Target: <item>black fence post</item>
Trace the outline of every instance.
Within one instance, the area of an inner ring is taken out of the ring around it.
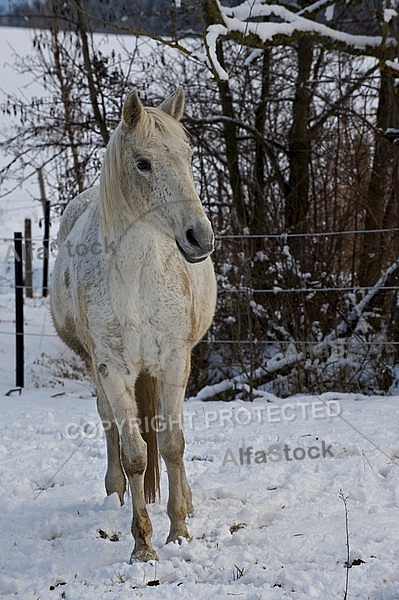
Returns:
[[[15,275],[15,304],[16,326],[16,386],[22,388],[24,387],[24,317],[23,305],[24,301],[23,296],[23,282],[22,237],[22,232],[14,232],[14,239],[15,257],[14,261]]]
[[[31,219],[25,219],[25,289],[27,298],[33,298],[32,275],[32,250],[31,227]]]
[[[48,293],[48,276],[49,254],[49,248],[50,214],[50,201],[46,200],[45,203],[44,231],[43,245],[44,249],[43,275],[43,291],[42,293],[43,297],[47,297]]]

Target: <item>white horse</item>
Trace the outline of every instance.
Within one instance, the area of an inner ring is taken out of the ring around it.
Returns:
[[[192,497],[183,462],[184,440],[182,429],[182,406],[190,368],[190,351],[206,332],[213,318],[216,298],[215,276],[209,255],[213,251],[214,236],[194,185],[191,166],[191,151],[184,128],[179,122],[184,108],[184,91],[181,86],[157,108],[144,107],[135,91],[124,102],[121,121],[112,136],[106,150],[99,185],[82,193],[69,204],[62,218],[59,234],[60,250],[56,260],[52,279],[51,310],[56,329],[63,341],[84,360],[97,389],[99,413],[106,433],[108,461],[105,483],[107,494],[117,492],[122,505],[126,488],[125,472],[130,485],[133,507],[132,534],[136,542],[130,560],[158,559],[151,542],[152,528],[145,503],[155,501],[159,488],[158,446],[166,465],[169,484],[168,513],[171,524],[167,542],[190,537],[184,519],[193,510]]]

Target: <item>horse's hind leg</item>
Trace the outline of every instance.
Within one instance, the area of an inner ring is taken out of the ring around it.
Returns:
[[[174,541],[181,537],[190,538],[185,521],[185,516],[193,510],[191,490],[187,480],[183,459],[185,444],[182,428],[182,408],[185,390],[185,385],[174,385],[161,383],[161,411],[163,419],[163,426],[158,434],[160,451],[167,468],[169,484],[169,493],[167,509],[170,520],[170,531],[166,542]]]
[[[105,477],[105,484],[107,495],[117,492],[121,505],[124,505],[124,496],[126,489],[126,481],[124,472],[121,464],[120,449],[120,441],[118,427],[111,407],[100,382],[98,382],[97,393],[98,391],[97,403],[98,411],[103,424],[106,437],[107,449],[107,469]]]

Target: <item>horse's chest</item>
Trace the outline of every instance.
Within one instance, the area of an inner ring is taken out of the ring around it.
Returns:
[[[190,318],[191,302],[189,298],[183,294],[176,283],[168,282],[166,278],[162,281],[153,277],[146,279],[142,278],[136,285],[131,287],[129,298],[124,307],[125,320],[126,326],[125,331],[129,333],[129,345],[135,346],[144,361],[150,357],[159,356],[164,352],[170,353],[171,348],[185,343],[190,329]]]
[[[171,356],[180,354],[187,347],[188,329],[186,325],[176,318],[173,321],[167,313],[162,313],[160,310],[156,312],[144,312],[136,318],[132,318],[128,326],[123,328],[123,338],[127,361],[144,366],[151,372],[155,373],[155,370],[163,370]]]

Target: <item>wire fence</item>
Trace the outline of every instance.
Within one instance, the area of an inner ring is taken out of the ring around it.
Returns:
[[[216,235],[215,240],[234,239],[279,239],[283,240],[287,238],[308,238],[346,235],[371,234],[379,233],[378,234],[399,232],[399,228],[387,228],[385,229],[375,229],[328,231],[322,232],[323,231],[298,233],[285,232],[275,233],[253,234],[231,234]]]
[[[278,285],[268,288],[235,287],[230,285],[226,286],[222,284],[218,286],[218,295],[233,294],[240,294],[248,296],[259,294],[269,294],[275,296],[286,294],[305,294],[310,295],[320,293],[327,293],[346,294],[359,292],[366,293],[370,291],[373,286],[346,285],[336,286],[323,286],[316,283],[314,286],[294,287],[285,288]],[[311,238],[324,236],[359,235],[393,233],[399,232],[399,228],[386,228],[382,229],[333,231],[298,233],[281,232],[277,233],[268,233],[252,235],[224,234],[215,236],[216,242],[221,243],[226,240],[275,239],[283,240],[287,238]],[[250,344],[263,345],[274,344],[289,345],[292,341],[285,339],[262,340],[252,339],[216,339],[210,334],[207,339],[201,340],[201,344],[228,345],[241,345]],[[8,275],[0,275],[0,288],[10,290],[25,289],[26,285],[16,285],[10,269]],[[23,334],[27,336],[58,337],[54,334],[32,333],[27,331]],[[318,345],[319,341],[309,340],[295,340],[296,344]],[[380,289],[386,291],[399,291],[399,285],[385,285]],[[14,238],[2,236],[0,241],[14,244]],[[43,243],[43,237],[31,237],[29,241]],[[399,342],[389,341],[381,341],[380,344],[393,345],[398,345]],[[15,332],[1,330],[0,335],[15,335]],[[11,266],[14,261],[12,255],[6,263],[3,256],[3,262]],[[56,243],[56,237],[50,236],[49,241]],[[375,344],[364,339],[364,344]],[[50,257],[55,255],[50,253]]]
[[[285,287],[281,285],[273,285],[269,287],[254,287],[219,283],[218,293],[221,298],[227,295],[242,295],[248,298],[261,294],[271,296],[298,295],[332,294],[340,295],[369,292],[373,286],[362,286],[354,284],[348,285],[322,285],[319,281],[311,285],[304,282],[304,286],[293,286]],[[298,238],[307,239],[328,238],[340,236],[360,236],[380,234],[394,234],[399,232],[399,228],[395,227],[380,229],[353,229],[329,231],[315,231],[299,233],[286,231],[274,232],[267,232],[259,234],[231,234],[224,232],[215,236],[215,240],[218,246],[226,242],[258,240],[276,240],[283,241]],[[266,345],[272,342],[267,340],[247,339],[217,339],[210,334],[207,339],[203,340],[202,344],[227,345],[237,344],[238,345],[251,344]],[[10,268],[8,273],[0,275],[0,287],[4,290],[13,290],[17,291],[20,287],[25,288],[25,284],[21,286],[15,285]],[[14,245],[14,237],[2,236],[0,242],[9,244],[9,248]],[[30,237],[30,242],[34,245],[44,243],[44,236]],[[399,291],[399,285],[384,285],[380,290],[389,291]],[[12,253],[8,253],[8,262],[5,255],[2,259],[3,264],[11,266],[13,257]],[[286,339],[273,339],[272,343],[284,345],[291,343]],[[48,337],[58,337],[54,334],[35,334],[28,331],[24,335],[30,336],[42,335]],[[56,245],[57,241],[55,236],[48,236],[47,243]],[[317,344],[317,341],[307,340],[306,344]],[[52,251],[48,257],[54,258],[57,253]],[[15,207],[2,209],[8,211],[14,211]],[[7,335],[11,333],[0,330],[0,334]],[[380,342],[392,345],[398,342]]]

